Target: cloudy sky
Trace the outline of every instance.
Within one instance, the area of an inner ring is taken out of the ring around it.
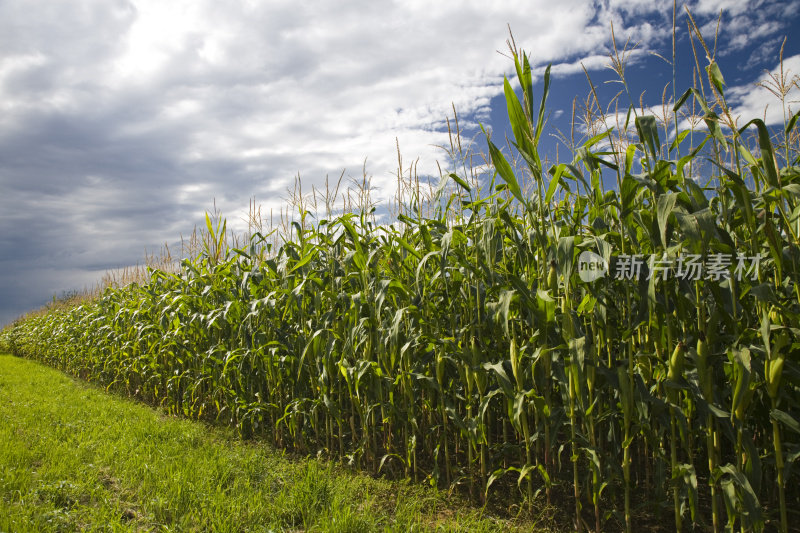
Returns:
[[[343,2],[167,0],[0,0],[0,325],[66,291],[94,284],[106,269],[139,263],[145,254],[190,233],[215,203],[235,226],[253,197],[265,212],[284,206],[287,189],[299,173],[305,189],[323,183],[326,175],[360,177],[365,160],[379,199],[391,195],[397,166],[396,141],[407,162],[419,158],[419,172],[433,172],[443,153],[434,146],[447,143],[445,119],[455,106],[463,125],[503,131],[502,79],[514,66],[503,54],[510,24],[518,45],[530,53],[536,70],[553,63],[553,90],[548,108],[553,127],[570,115],[573,97],[585,97],[588,88],[581,63],[604,92],[611,72],[606,68],[613,22],[618,41],[639,43],[627,72],[634,93],[645,91],[644,104],[660,104],[664,85],[672,78],[671,66],[648,51],[671,58],[671,6],[662,0],[596,0]],[[718,57],[736,109],[761,115],[770,101],[767,116],[773,124],[783,120],[782,110],[753,84],[777,67],[780,45],[786,35],[785,66],[800,74],[800,36],[789,29],[798,27],[799,0],[691,0],[688,5],[711,40],[722,9]],[[679,5],[679,94],[688,85],[693,64],[682,1]]]

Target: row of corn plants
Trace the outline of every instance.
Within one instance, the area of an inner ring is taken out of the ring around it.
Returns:
[[[800,173],[795,115],[786,123],[778,144],[760,119],[739,127],[730,121],[721,73],[713,59],[704,72],[708,78],[671,104],[675,114],[698,106],[705,130],[688,128],[669,138],[656,119],[629,106],[622,129],[605,128],[575,148],[571,162],[547,166],[537,149],[544,129],[549,70],[544,74],[543,95],[535,102],[529,58],[512,48],[521,99],[506,80],[505,93],[513,139],[505,153],[487,136],[491,182],[477,182],[469,168],[454,166],[422,210],[423,197],[414,194],[393,224],[377,224],[367,208],[320,219],[301,208],[288,236],[276,244],[272,236],[255,233],[244,247],[227,247],[225,221],[208,216],[204,248],[173,271],[153,269],[148,280],[108,290],[94,300],[32,316],[2,331],[2,343],[16,355],[39,359],[72,374],[164,407],[172,413],[233,424],[246,437],[257,436],[301,453],[327,453],[364,469],[466,490],[476,499],[511,498],[524,508],[538,501],[568,503],[577,530],[632,529],[637,516],[669,516],[678,530],[789,531],[800,495],[797,460],[800,455]],[[584,282],[584,251],[609,269],[605,276]],[[690,176],[705,172],[704,184]]]

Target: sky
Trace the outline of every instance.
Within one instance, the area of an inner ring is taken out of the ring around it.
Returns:
[[[513,78],[513,63],[507,56],[508,26],[533,63],[538,98],[544,66],[552,63],[552,88],[548,103],[548,131],[567,127],[574,97],[585,98],[589,90],[584,67],[603,95],[613,96],[620,86],[604,82],[614,77],[608,66],[612,23],[620,47],[630,38],[627,83],[645,106],[660,106],[665,85],[672,80],[672,5],[662,0],[597,0],[340,2],[171,0],[0,0],[0,326],[66,292],[95,284],[106,270],[141,263],[146,252],[158,252],[166,242],[174,250],[215,205],[235,228],[241,228],[252,198],[265,212],[280,211],[298,174],[306,191],[324,185],[326,176],[359,179],[366,167],[377,201],[384,201],[394,193],[398,144],[405,164],[416,161],[419,174],[438,176],[437,163],[447,159],[440,146],[448,144],[446,119],[456,110],[466,132],[478,132],[481,123],[497,137],[507,131],[502,77]],[[710,44],[720,21],[716,58],[726,79],[729,102],[745,117],[764,116],[772,125],[784,123],[783,107],[755,83],[777,69],[779,52],[785,36],[784,69],[800,75],[800,35],[789,30],[799,26],[800,0],[691,0],[687,4]],[[690,85],[693,65],[683,2],[678,3],[676,75],[679,95]],[[789,108],[798,111],[800,96],[796,87],[788,96]],[[544,149],[554,151],[559,140],[547,133]]]

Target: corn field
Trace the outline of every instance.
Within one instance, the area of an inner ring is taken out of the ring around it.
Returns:
[[[538,144],[545,128],[549,70],[544,74],[543,93],[535,98],[529,57],[511,46],[520,93],[504,82],[512,140],[505,144],[486,136],[486,166],[475,165],[456,131],[451,149],[454,162],[427,196],[411,185],[393,224],[377,224],[371,206],[329,213],[324,219],[303,207],[285,233],[254,232],[242,246],[229,246],[225,220],[207,216],[202,249],[173,269],[152,269],[147,280],[112,289],[77,306],[58,308],[19,321],[2,332],[2,344],[17,355],[38,359],[87,380],[150,402],[182,416],[228,422],[245,437],[257,436],[302,454],[324,453],[370,471],[465,490],[478,502],[507,499],[524,511],[544,501],[568,507],[576,530],[634,530],[638,517],[659,517],[676,530],[788,531],[798,523],[800,435],[800,151],[796,113],[776,133],[757,118],[740,126],[726,104],[722,74],[714,61],[698,69],[696,85],[665,105],[670,117],[657,118],[632,105],[612,114],[590,93],[583,141],[575,145],[569,162],[550,164],[541,157]],[[586,252],[608,272],[593,281],[583,280]]]

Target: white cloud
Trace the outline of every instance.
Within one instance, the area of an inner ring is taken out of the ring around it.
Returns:
[[[755,118],[763,118],[768,125],[781,125],[800,109],[800,54],[783,59],[783,78],[788,91],[784,98],[785,108],[778,97],[764,85],[771,87],[776,91],[775,79],[780,79],[780,64],[776,66],[752,83],[731,87],[726,93],[727,98],[734,108],[733,115],[745,121]]]
[[[719,39],[716,46],[716,52],[718,56],[736,53],[745,48],[756,45],[762,46],[769,37],[782,39],[791,32],[791,21],[800,8],[800,0],[755,0],[751,1],[733,0],[701,0],[689,8],[694,15],[708,17],[705,23],[699,18],[700,30],[707,44],[713,51],[715,42]]]
[[[739,0],[700,0],[690,9],[695,13],[702,15],[716,15],[723,11],[734,15],[746,12],[751,9],[757,9],[759,5],[765,3],[764,1],[746,2]]]

